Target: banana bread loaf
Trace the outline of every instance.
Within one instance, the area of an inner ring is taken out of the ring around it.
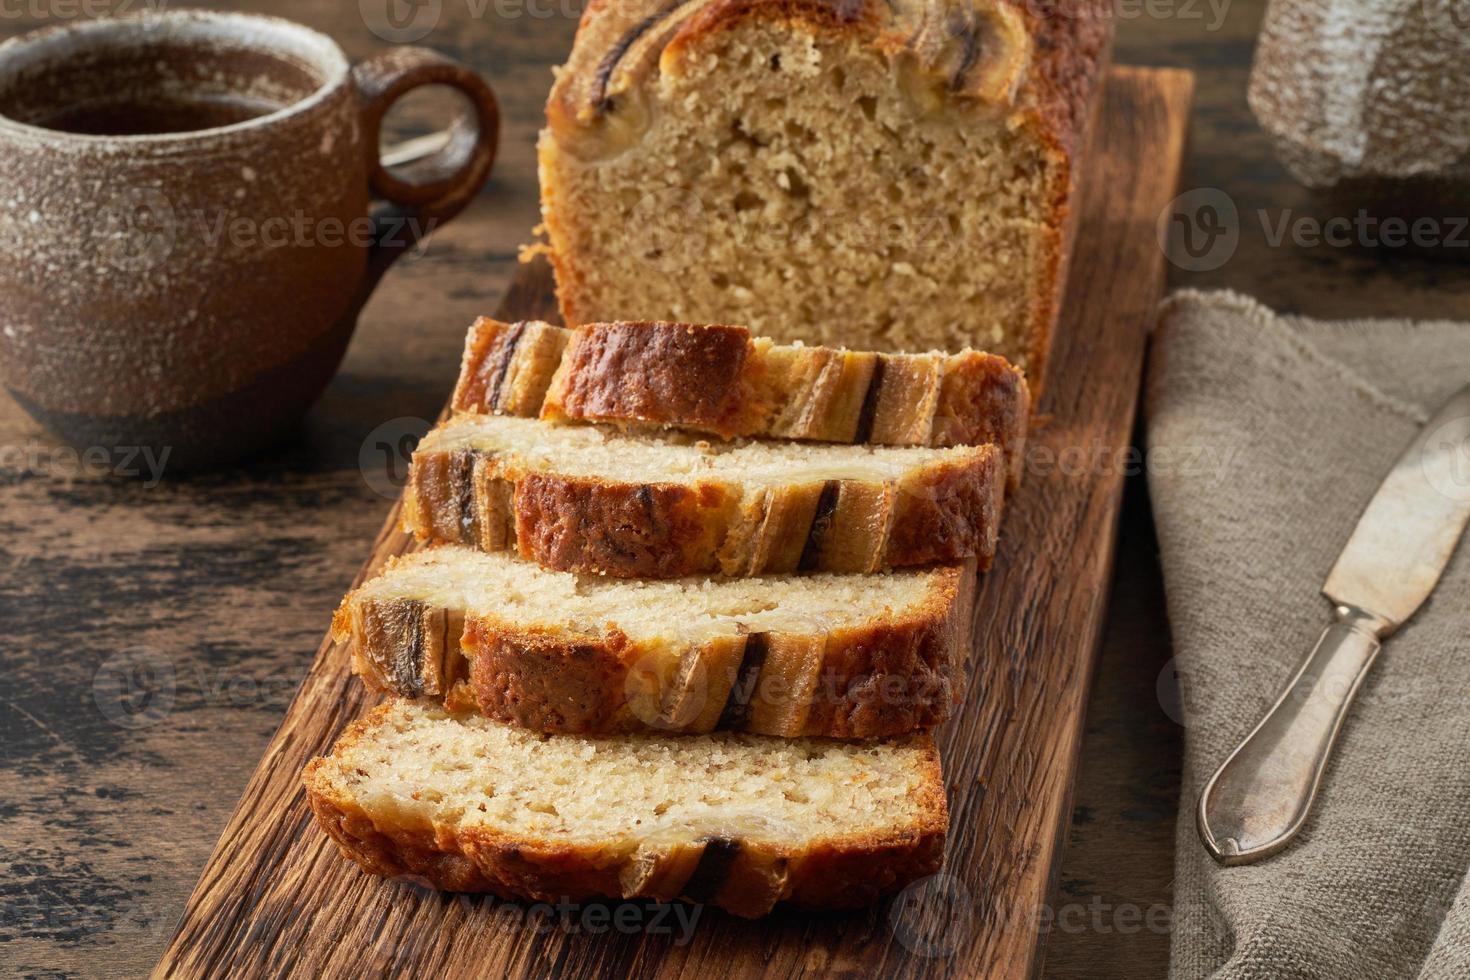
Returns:
[[[884,351],[982,347],[1009,358],[1040,385],[1063,263],[1064,228],[1094,92],[1110,34],[1111,6],[1103,0],[1065,0],[1044,4],[1004,0],[635,0],[595,3],[585,11],[569,60],[557,73],[539,146],[542,210],[566,323],[635,319],[742,323],[773,338]]]

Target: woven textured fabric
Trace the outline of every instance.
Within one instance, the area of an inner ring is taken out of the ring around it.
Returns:
[[[1259,864],[1229,869],[1216,866],[1197,838],[1194,809],[1205,781],[1264,714],[1329,621],[1331,609],[1319,590],[1363,508],[1399,455],[1439,404],[1470,380],[1470,325],[1392,321],[1328,323],[1282,316],[1236,294],[1184,292],[1167,300],[1152,351],[1146,404],[1151,494],[1158,530],[1185,724],[1184,782],[1178,824],[1172,974],[1182,978],[1470,978],[1470,545],[1461,545],[1432,599],[1387,643],[1349,715],[1310,820],[1288,850]]]

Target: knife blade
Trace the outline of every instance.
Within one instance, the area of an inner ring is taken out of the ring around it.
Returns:
[[[1382,619],[1392,631],[1407,621],[1432,592],[1470,518],[1470,456],[1464,448],[1470,444],[1470,389],[1468,385],[1451,398],[1418,434],[1372,498],[1327,579],[1322,593],[1339,605],[1355,607]]]
[[[1335,604],[1334,619],[1265,717],[1217,770],[1201,793],[1196,819],[1201,839],[1215,859],[1226,866],[1250,863],[1281,851],[1305,824],[1347,709],[1381,648],[1382,640],[1406,622],[1430,596],[1470,521],[1470,385],[1452,397],[1418,433],[1368,503],[1325,583],[1322,593]]]

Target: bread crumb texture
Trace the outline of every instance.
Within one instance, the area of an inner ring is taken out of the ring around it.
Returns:
[[[582,138],[553,125],[541,139],[543,207],[556,261],[563,313],[569,322],[637,318],[742,323],[776,339],[893,351],[984,347],[1025,368],[1049,305],[1067,163],[1056,148],[1004,106],[944,97],[906,83],[902,52],[886,51],[853,32],[828,32],[801,21],[745,18],[665,57],[648,96],[646,130],[625,146],[626,130],[608,124]]]
[[[724,838],[797,850],[849,836],[879,837],[932,823],[937,760],[928,737],[862,742],[777,738],[731,733],[679,737],[539,735],[473,715],[454,715],[428,704],[400,700],[385,707],[308,771],[308,787],[315,793],[350,802],[384,826],[459,834],[471,829],[556,843],[594,844],[624,853],[664,835],[673,840]]]
[[[543,568],[501,552],[483,552],[446,545],[405,556],[348,597],[348,602],[393,602],[405,599],[486,616],[513,628],[550,630],[591,639],[617,633],[634,642],[664,641],[694,643],[716,635],[789,632],[814,633],[857,628],[879,619],[919,618],[927,605],[953,593],[959,573],[953,567],[903,570],[859,576],[825,573],[755,578],[645,580],[582,576]]]

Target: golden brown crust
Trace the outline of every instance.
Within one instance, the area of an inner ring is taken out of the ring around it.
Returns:
[[[473,711],[495,720],[546,733],[611,734],[654,731],[700,733],[723,729],[786,737],[809,736],[856,738],[893,736],[942,724],[963,693],[974,597],[974,568],[959,565],[941,572],[925,601],[899,616],[878,608],[863,626],[816,633],[753,633],[718,635],[695,647],[676,650],[663,641],[634,643],[612,623],[595,636],[551,623],[536,627],[508,623],[490,610],[444,609],[414,599],[348,596],[333,623],[335,638],[352,644],[354,669],[372,688],[405,697],[430,696],[455,711]],[[414,623],[455,624],[454,635],[384,630],[377,624],[397,618],[408,608]],[[440,688],[418,681],[423,674],[448,678]],[[424,651],[449,651],[441,665]],[[412,671],[384,669],[406,661],[415,665]]]
[[[518,554],[550,569],[627,578],[672,578],[697,575],[754,575],[806,571],[867,572],[885,568],[974,560],[987,569],[995,552],[1006,478],[1004,457],[995,446],[981,446],[952,459],[917,466],[893,483],[841,479],[750,490],[739,484],[691,477],[684,483],[639,484],[514,468],[479,450],[419,451],[414,457],[404,497],[404,527],[422,540],[496,550],[510,546],[502,529],[513,525]]]
[[[948,359],[938,396],[929,443],[939,447],[991,443],[1000,445],[1007,455],[1007,485],[1013,489],[1019,485],[1023,474],[1025,448],[1030,418],[1031,395],[1025,376],[1001,357],[989,355],[974,356],[954,355]]]
[[[468,664],[468,681],[447,704],[452,710],[473,709],[486,716],[532,730],[553,733],[610,733],[634,729],[627,722],[626,665],[634,652],[622,634],[614,629],[607,636],[591,641],[568,636],[564,631],[514,629],[485,618],[470,618],[466,623]]]
[[[679,425],[729,436],[745,434],[751,422],[739,415],[748,406],[750,393],[747,366],[755,353],[748,329],[725,325],[694,325],[664,322],[616,322],[581,326],[573,332],[540,416],[549,420],[624,421]]]
[[[899,483],[897,490],[895,511],[888,542],[889,553],[904,556],[906,565],[956,561],[967,553],[981,555],[986,568],[996,548],[1002,503],[1003,477],[997,471],[988,478],[978,478],[974,466],[946,462],[921,469]]]
[[[639,848],[636,839],[622,838],[595,845],[505,834],[479,827],[407,826],[388,814],[371,814],[321,774],[330,760],[314,758],[302,773],[308,801],[319,825],[348,857],[374,875],[425,880],[434,887],[455,892],[489,892],[506,898],[551,902],[615,898],[685,899],[709,904],[749,918],[766,914],[779,902],[806,908],[850,908],[864,905],[940,868],[948,819],[938,752],[929,742],[917,802],[921,817],[911,826],[889,832],[824,839],[805,847],[741,838],[708,837],[660,847],[653,853]],[[392,705],[382,705],[349,727],[332,750],[336,757],[367,734]]]
[[[1043,263],[1044,272],[1033,295],[1026,366],[1032,380],[1031,395],[1034,400],[1041,394],[1065,277],[1066,230],[1076,191],[1092,113],[1111,52],[1113,6],[1105,0],[1060,0],[1053,4],[1033,2],[1019,3],[1035,48],[1029,85],[1029,127],[1054,150],[1056,160]]]
[[[1092,104],[1109,54],[1114,8],[1105,0],[1056,0],[1052,3],[1030,1],[1012,4],[1021,11],[1033,44],[1032,68],[1027,83],[1030,95],[1029,102],[1037,130],[1047,134],[1056,149],[1074,162],[1083,150]]]
[[[739,498],[726,486],[710,482],[647,484],[633,484],[531,472],[516,480],[513,503],[517,553],[544,567],[562,571],[610,575],[621,578],[672,578],[722,572],[717,558]],[[745,574],[792,570],[754,567]],[[461,539],[452,543],[474,544]]]
[[[905,52],[952,97],[1012,103],[1029,113],[1028,123],[1048,133],[1061,150],[1071,151],[1085,118],[1103,52],[1111,32],[1111,7],[1102,0],[1059,0],[1055,3],[967,0],[694,0],[672,4],[662,0],[593,0],[584,11],[567,64],[559,73],[547,105],[549,121],[557,128],[598,123],[638,94],[633,89],[658,69],[752,16],[861,41],[893,54]]]

